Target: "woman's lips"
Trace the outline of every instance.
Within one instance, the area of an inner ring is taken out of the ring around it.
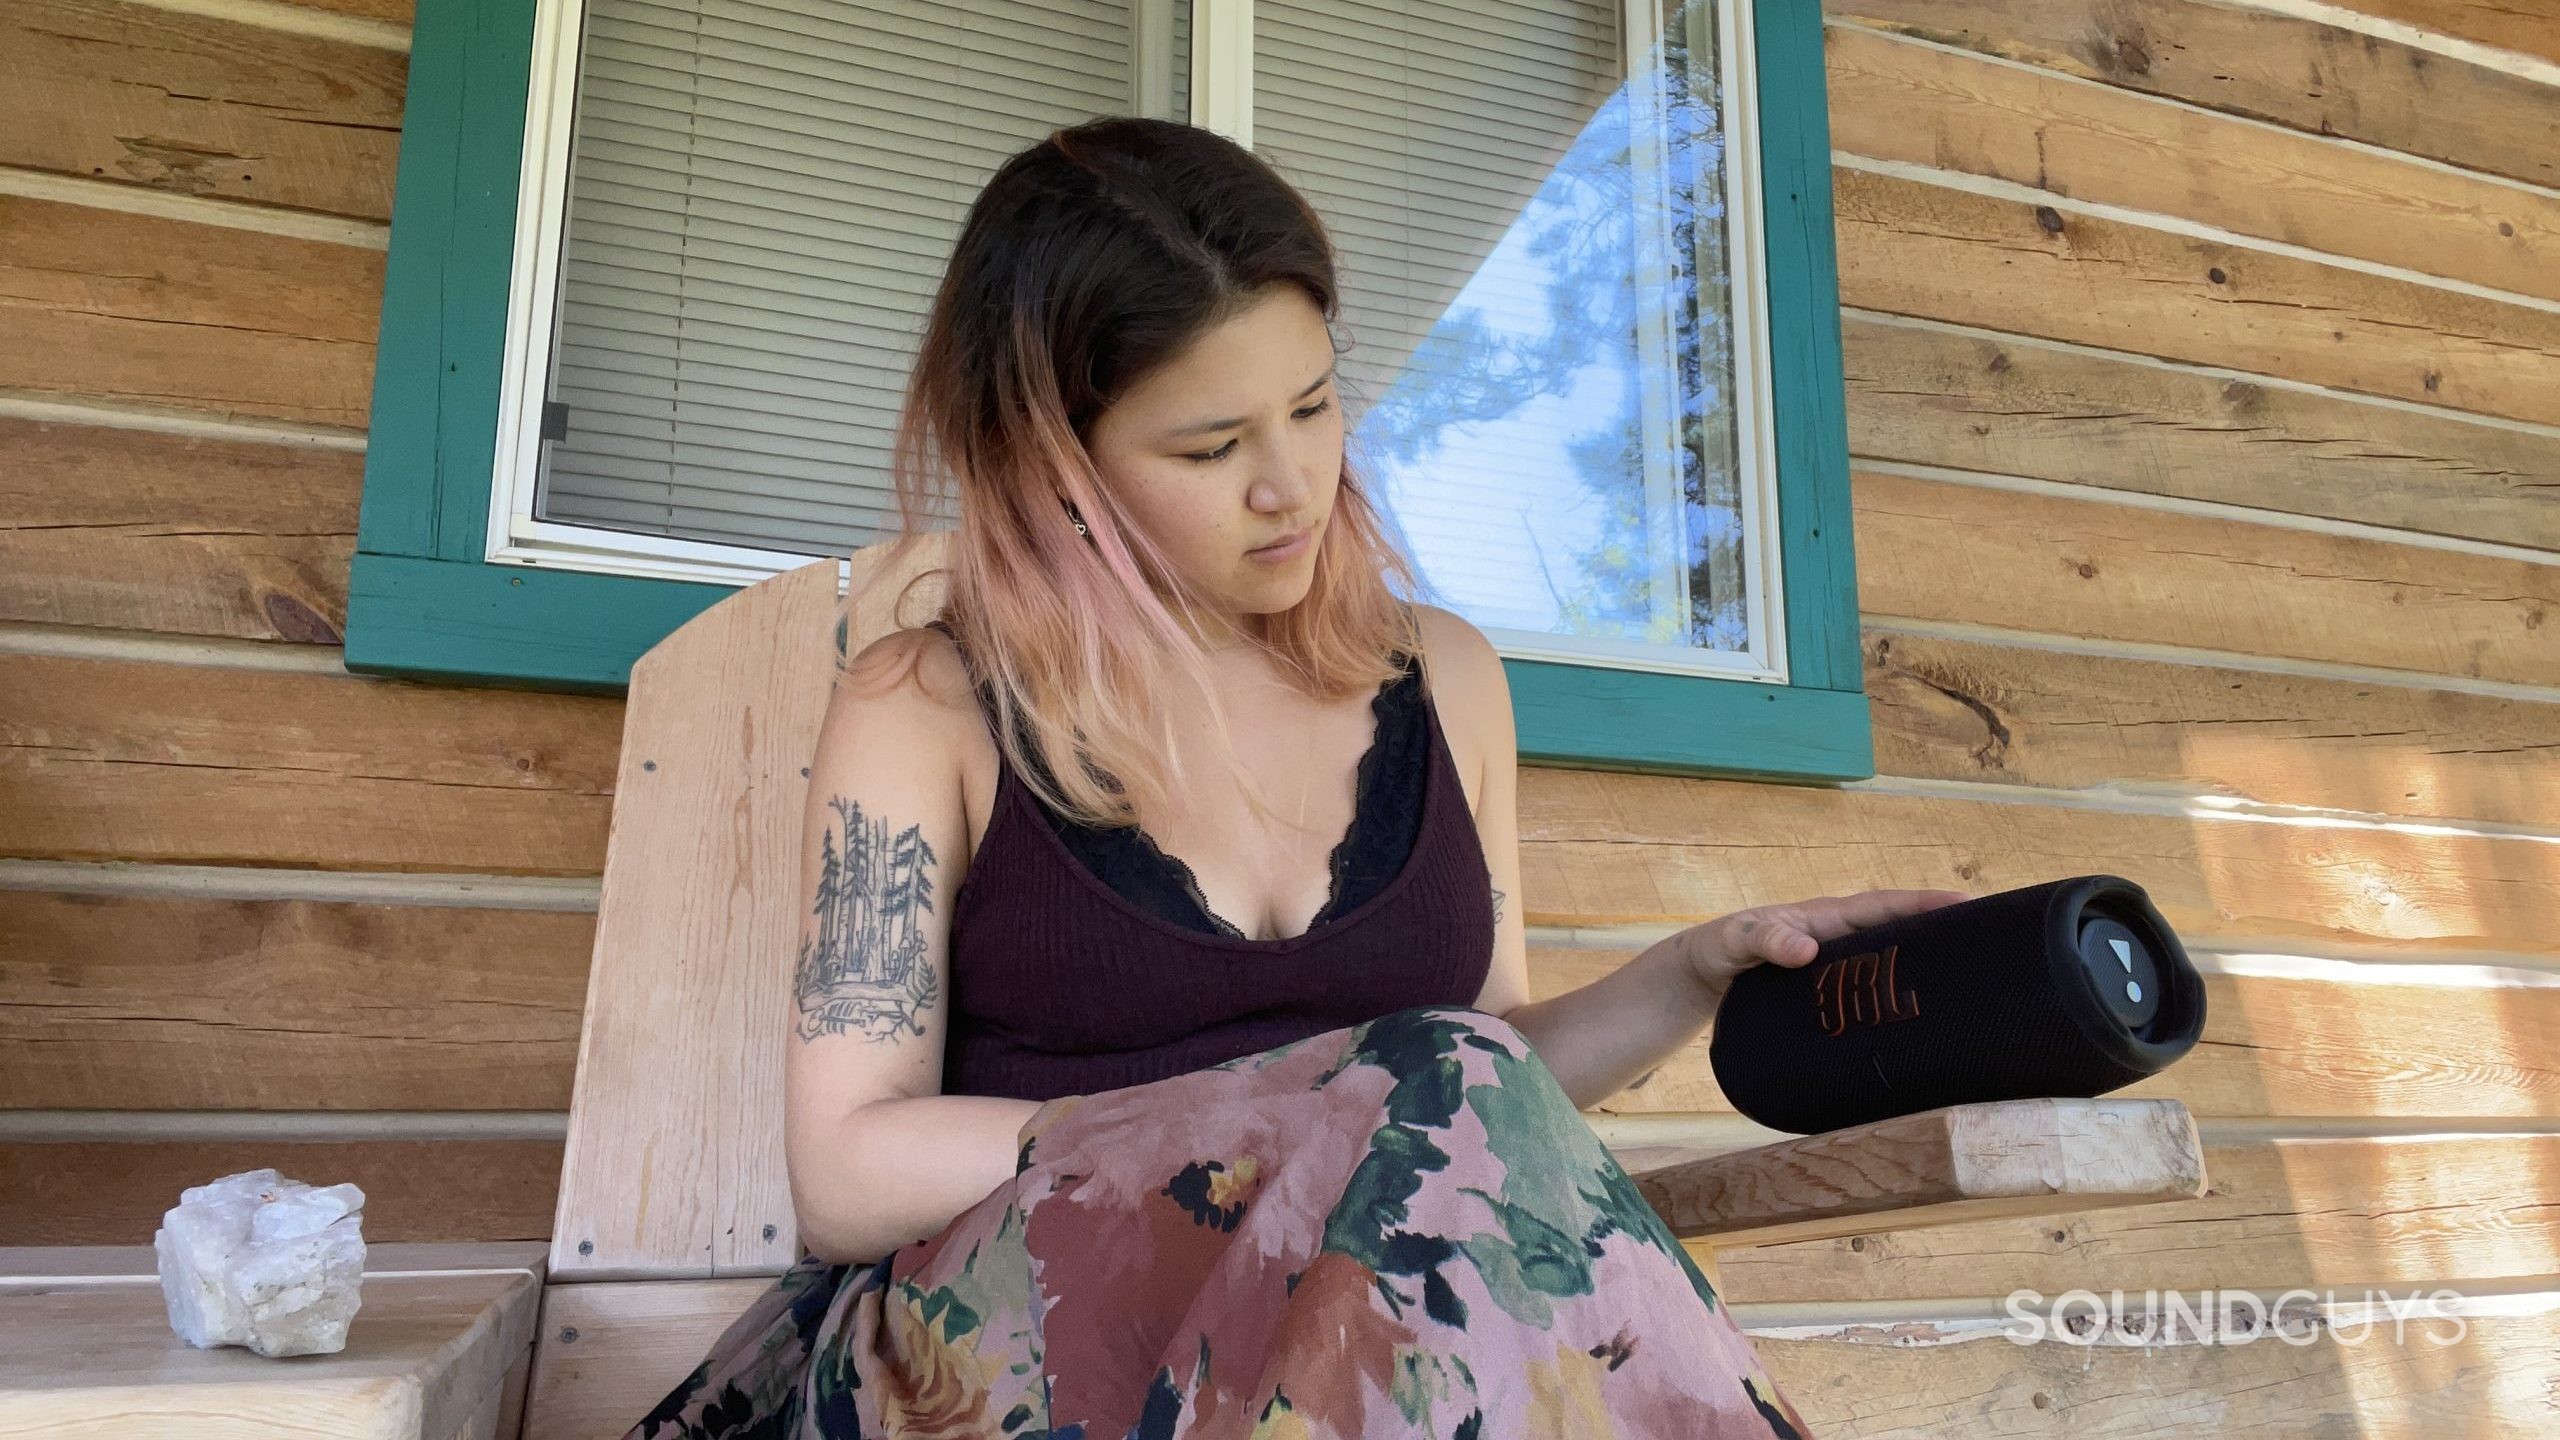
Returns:
[[[1248,551],[1250,557],[1260,560],[1276,562],[1293,558],[1306,548],[1315,527],[1309,526],[1282,542]]]

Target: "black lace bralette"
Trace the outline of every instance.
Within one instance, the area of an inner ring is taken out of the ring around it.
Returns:
[[[1375,733],[1356,767],[1354,820],[1330,853],[1328,897],[1308,927],[1308,932],[1365,904],[1401,872],[1420,831],[1428,779],[1429,733],[1420,662],[1408,655],[1403,671],[1383,684],[1371,702]],[[1081,863],[1115,892],[1147,912],[1188,929],[1240,939],[1254,939],[1210,909],[1189,866],[1161,849],[1141,826],[1091,827],[1062,815],[1026,788],[1025,794]]]

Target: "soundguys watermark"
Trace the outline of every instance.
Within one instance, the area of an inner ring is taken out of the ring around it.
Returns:
[[[2399,1346],[2421,1339],[2438,1346],[2460,1344],[2468,1332],[2459,1291],[2410,1289],[2405,1298],[2387,1289],[2319,1290],[2293,1288],[2271,1296],[2248,1290],[2210,1289],[2191,1297],[2183,1291],[2070,1290],[2050,1298],[2032,1289],[2013,1290],[2004,1302],[2009,1320],[2000,1333],[2017,1345],[2032,1345],[2050,1340],[2079,1346],[2197,1344],[2238,1345],[2268,1339],[2303,1347],[2322,1341],[2358,1346],[2378,1337]]]

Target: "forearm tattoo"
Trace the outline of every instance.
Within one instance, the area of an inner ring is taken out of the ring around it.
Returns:
[[[1497,927],[1501,924],[1503,904],[1505,897],[1504,893],[1498,889],[1491,891],[1494,923]]]
[[[886,819],[865,816],[859,804],[838,795],[829,801],[838,823],[822,833],[821,871],[816,900],[803,933],[795,975],[796,1032],[803,1041],[850,1032],[881,1041],[924,1032],[922,1018],[939,999],[935,969],[929,959],[923,917],[932,913],[934,852],[914,824],[891,837]]]

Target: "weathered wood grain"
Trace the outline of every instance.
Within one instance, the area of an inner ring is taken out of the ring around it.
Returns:
[[[259,1138],[221,1141],[0,1141],[0,1232],[17,1245],[145,1245],[183,1189],[240,1171],[267,1167],[311,1184],[355,1183],[366,1192],[364,1232],[368,1242],[544,1239],[550,1232],[562,1145],[556,1140],[406,1140],[312,1141]]]
[[[1869,616],[1967,622],[2119,640],[2185,645],[2236,653],[2544,685],[2560,681],[2560,567],[2349,536],[1863,471],[1853,477],[1860,605]]]
[[[602,866],[622,706],[606,698],[424,686],[351,677],[23,655],[0,657],[0,793],[0,854],[26,857],[542,874],[595,874]]]
[[[509,1371],[531,1355],[541,1298],[537,1271],[367,1274],[343,1350],[279,1363],[231,1347],[197,1351],[173,1340],[167,1303],[156,1283],[75,1285],[33,1289],[8,1299],[10,1324],[0,1328],[0,1434],[80,1440],[450,1440],[489,1440]],[[425,1246],[428,1256],[478,1248]]]
[[[1955,888],[1982,895],[2077,874],[2114,873],[2144,886],[2182,936],[2248,936],[2281,951],[2287,941],[2382,944],[2407,952],[2494,950],[2544,957],[2560,955],[2549,917],[2560,912],[2560,870],[2540,841],[2289,823],[2280,817],[2124,813],[1976,799],[1533,768],[1522,773],[1520,799],[1525,914],[1530,924],[1668,923],[1708,918],[1736,908],[1874,888]]]
[[[1979,336],[1851,316],[1843,324],[1851,448],[1858,456],[2167,495],[2560,551],[2560,437],[2502,423],[2227,377],[2009,337]]]
[[[2560,197],[2305,135],[2261,126],[2118,90],[1913,43],[1853,25],[1827,31],[1832,142],[1847,152],[2008,181],[2080,200],[2172,216],[2248,235],[2524,294],[2560,299]]]
[[[2316,135],[2334,135],[2549,186],[2560,180],[2560,110],[2551,105],[2549,87],[2507,71],[2304,19],[2199,0],[1827,0],[1827,14],[2286,126]]]
[[[2023,649],[1925,635],[1870,633],[1863,642],[1878,767],[1882,774],[2075,789],[2111,788],[2207,794],[2372,814],[2549,826],[2560,816],[2560,704],[2446,691]]]
[[[1883,1300],[2036,1291],[2249,1287],[2272,1295],[2288,1286],[2402,1285],[2544,1276],[2560,1270],[2560,1209],[2546,1180],[2560,1167],[2560,1136],[2440,1136],[2215,1143],[2207,1133],[2208,1194],[2202,1199],[2044,1219],[2002,1219],[1839,1239],[1716,1251],[1726,1295],[1734,1302]]]
[[[2398,21],[2430,31],[2560,63],[2560,5],[2551,0],[2342,0],[2345,8]]]
[[[380,251],[0,194],[0,387],[169,405],[219,414],[270,417],[352,428],[366,424],[384,257]]]
[[[384,20],[404,27],[412,24],[414,19],[414,0],[285,0],[286,3],[363,18]]]
[[[2304,259],[1838,166],[1833,175],[1843,304],[2228,368],[2516,419],[2547,422],[2560,413],[2560,314]]]
[[[594,927],[591,915],[445,907],[169,899],[0,892],[0,1108],[142,1110],[566,1110]]]
[[[0,1106],[71,1109],[562,1109],[568,1105],[594,922],[584,915],[420,907],[86,897],[0,892]],[[2209,1026],[2199,1048],[2165,1074],[2120,1093],[2133,1098],[2178,1098],[2199,1116],[2560,1116],[2560,988],[2495,988],[2464,972],[2388,974],[2389,983],[2358,983],[2351,965],[2331,978],[2208,975]],[[1730,1113],[1700,1039],[1599,1108],[1616,1114]],[[1539,946],[1531,951],[1532,988],[1540,998],[1596,980],[1631,958],[1633,951]]]
[[[2435,976],[2402,967],[2343,965],[2300,976],[2206,973],[2207,1027],[2195,1050],[2160,1074],[2110,1094],[2126,1099],[2178,1099],[2200,1118],[2266,1117],[2560,1116],[2560,986],[2532,983],[2532,974],[2508,974],[2499,985],[2454,966]],[[1616,1115],[1730,1114],[1733,1108],[1717,1085],[1703,1036],[1597,1109]],[[1595,981],[1632,957],[1633,951],[1541,947],[1532,954],[1533,993],[1542,998]]]
[[[333,644],[341,638],[363,470],[362,454],[311,446],[194,438],[126,429],[0,418],[0,601],[0,619]]]
[[[2552,1433],[2560,1419],[2560,1311],[2534,1308],[2453,1319],[2343,1319],[2308,1343],[2228,1331],[2213,1343],[2091,1345],[2058,1338],[2021,1346],[2000,1337],[2006,1316],[1985,1324],[1878,1324],[1752,1335],[1754,1351],[1814,1434],[1828,1440],[1939,1440],[1952,1435],[2020,1440],[2193,1440],[2299,1440],[2303,1437],[2424,1436],[2432,1440],[2473,1440]],[[1754,1306],[1734,1312],[1746,1328],[1757,1323]],[[2359,1303],[2363,1292],[2351,1288],[2336,1298]],[[2408,1308],[2411,1286],[2391,1297]]]
[[[112,0],[19,0],[0,12],[0,164],[377,220],[389,218],[407,66],[406,54]]]

